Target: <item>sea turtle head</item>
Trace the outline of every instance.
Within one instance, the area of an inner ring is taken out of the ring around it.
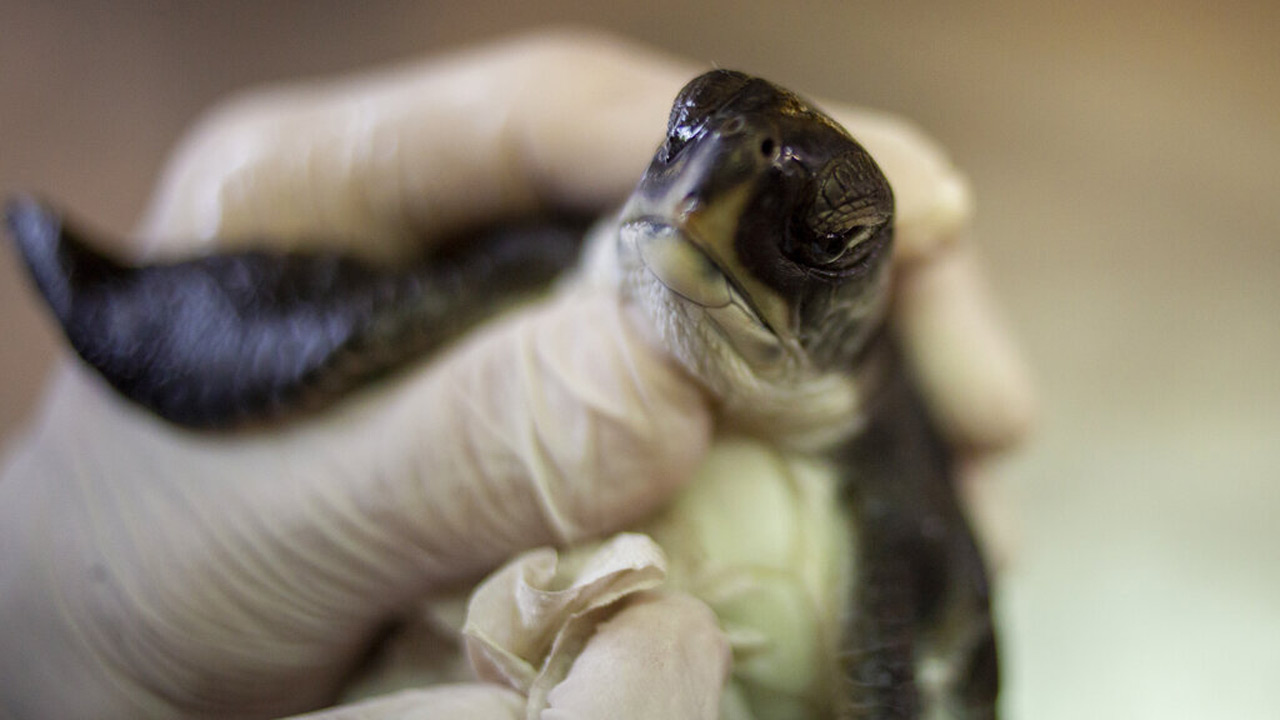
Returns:
[[[626,287],[678,358],[717,395],[759,406],[814,401],[846,385],[885,312],[895,202],[888,182],[870,155],[834,120],[795,94],[759,78],[718,69],[694,79],[680,92],[671,111],[667,136],[621,214],[618,247]]]

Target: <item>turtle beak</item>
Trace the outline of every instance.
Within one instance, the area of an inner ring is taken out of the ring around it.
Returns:
[[[638,227],[632,225],[635,248],[646,268],[671,291],[689,301],[706,308],[722,308],[732,303],[732,293],[727,276],[711,259],[703,248],[693,242],[675,227],[668,225],[652,225],[637,233]]]
[[[673,293],[710,310],[738,304],[774,335],[787,334],[789,311],[784,300],[754,278],[738,259],[735,243],[740,235],[740,224],[763,176],[773,168],[777,144],[769,127],[753,127],[739,119],[734,119],[693,139],[675,160],[656,158],[623,212],[624,236],[630,236],[646,268]]]

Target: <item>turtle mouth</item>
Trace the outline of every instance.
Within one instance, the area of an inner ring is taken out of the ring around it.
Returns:
[[[645,216],[623,223],[621,235],[628,240],[645,271],[671,294],[701,309],[702,315],[721,336],[748,358],[759,356],[764,347],[777,347],[781,340],[779,333],[766,320],[749,295],[721,265],[686,231],[664,218],[653,216]]]

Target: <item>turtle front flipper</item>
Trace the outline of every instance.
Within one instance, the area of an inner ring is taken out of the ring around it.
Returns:
[[[76,352],[123,395],[178,425],[203,428],[226,427],[267,420],[334,402],[344,393],[444,345],[512,301],[544,289],[576,260],[581,241],[580,228],[547,225],[487,233],[447,251],[400,268],[378,267],[335,252],[232,251],[175,262],[133,266],[98,253],[61,215],[39,201],[23,198],[9,203],[6,218],[33,278]]]
[[[958,497],[952,450],[938,433],[909,375],[904,359],[884,331],[873,352],[884,353],[886,376],[869,401],[869,425],[837,455],[849,478],[845,486],[855,517],[858,581],[841,657],[848,696],[838,716],[851,719],[910,720],[923,717],[962,720],[995,720],[999,670],[987,568]]]

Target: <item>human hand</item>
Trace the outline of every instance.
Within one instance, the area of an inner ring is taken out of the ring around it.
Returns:
[[[33,715],[275,715],[328,703],[390,613],[439,587],[473,578],[526,547],[570,542],[624,526],[659,505],[696,466],[710,434],[710,414],[698,389],[632,331],[615,299],[580,298],[529,311],[483,331],[441,359],[316,418],[268,433],[208,437],[173,429],[122,403],[76,366],[60,372],[34,435],[9,459],[0,491],[4,511],[0,614],[10,631],[0,661],[13,709]],[[215,114],[178,153],[141,228],[145,253],[188,254],[202,243],[262,238],[293,246],[328,242],[388,260],[475,222],[552,207],[602,208],[626,195],[656,141],[669,101],[694,69],[611,41],[560,36],[507,44],[371,78],[250,98]],[[993,332],[962,253],[948,243],[968,218],[963,187],[933,147],[896,122],[834,110],[880,161],[899,195],[898,238],[910,265],[900,286],[900,324],[938,416],[961,445],[996,446],[1023,423],[1025,403],[998,332]],[[618,665],[574,697],[585,709],[644,669]],[[702,628],[706,658],[724,655],[702,615],[678,612],[670,636]],[[387,713],[427,708],[463,697],[435,691],[385,700]],[[956,360],[929,365],[957,336],[967,344]],[[511,703],[476,689],[500,718]],[[701,686],[687,698],[700,708],[713,690]],[[975,417],[961,401],[972,395],[986,401]],[[512,372],[532,358],[531,372]]]

